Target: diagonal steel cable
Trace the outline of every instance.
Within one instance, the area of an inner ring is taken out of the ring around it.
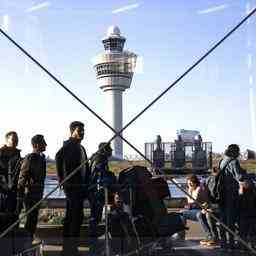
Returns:
[[[202,56],[193,64],[181,75],[168,87],[159,95],[152,101],[132,119],[117,133],[121,133],[135,121],[146,111],[153,105],[161,98],[172,88],[187,75],[197,66],[207,57],[218,47],[232,34],[243,24],[253,15],[254,15],[256,11],[255,7],[251,12],[249,12],[247,16],[246,16],[232,29],[221,39],[216,43]]]
[[[67,181],[80,170],[81,166],[82,167],[91,160],[92,157],[90,157],[90,158],[83,162],[77,167],[68,175],[55,187],[40,200],[35,204],[32,207],[19,217],[19,219],[17,220],[4,231],[0,234],[0,238],[2,238],[9,232],[19,224],[21,220],[22,220],[34,210],[38,207],[39,207],[41,203],[45,200],[56,191],[56,190],[61,188],[64,184]]]
[[[255,13],[256,9],[255,7],[238,25],[237,25],[218,42],[208,51],[184,73],[172,84],[145,108],[137,115],[125,126],[111,138],[109,142],[111,142],[115,137],[119,136],[122,137],[120,135],[124,129],[125,129],[131,124],[149,108],[157,101],[175,85],[185,76],[193,69],[202,61],[225,40],[236,30],[250,17]],[[13,43],[29,57],[38,65],[49,75],[56,81],[67,91],[81,103],[88,109],[90,109],[84,102],[84,105],[76,95],[75,95],[65,86],[54,76],[37,61],[30,55],[12,39],[3,31],[0,31],[3,34]],[[80,167],[80,166],[73,171],[73,173],[77,172]],[[48,196],[54,192],[58,187],[58,186],[51,192],[50,192]],[[68,179],[75,174],[71,173],[69,178],[67,175]],[[95,113],[96,117],[100,117],[93,111],[90,112]],[[35,207],[36,208],[40,203],[38,202]],[[132,146],[137,152],[138,152],[137,149]],[[82,166],[86,163],[82,163],[81,166]],[[141,152],[140,155],[144,155]],[[66,178],[63,183],[63,185],[66,180]],[[107,126],[110,126],[107,124],[106,122]],[[174,184],[173,180],[171,180]],[[146,158],[145,156],[142,157]]]
[[[118,136],[120,137],[139,154],[148,161],[150,161],[143,154],[138,151],[136,147],[129,143],[126,139],[122,137],[121,133],[134,122],[146,111],[154,104],[172,88],[198,65],[209,55],[220,45],[232,34],[246,21],[256,12],[256,8],[255,8],[250,12],[232,29],[221,39],[201,57],[193,64],[177,79],[167,88],[149,104],[140,112],[129,122],[119,131],[117,132],[102,118],[84,102],[68,88],[55,76],[50,72],[30,54],[14,40],[6,33],[0,28],[0,33],[1,33],[20,50],[37,65],[44,71],[54,80],[65,90],[73,97],[78,101],[94,115],[109,128],[116,134],[108,141],[110,142]]]
[[[121,135],[122,132],[118,132],[110,125],[99,115],[71,90],[66,86],[54,75],[45,67],[37,60],[27,51],[19,44],[5,32],[0,28],[0,33],[1,33],[12,43],[21,51],[31,60],[38,66],[48,75],[69,94],[81,104],[98,119],[106,126],[114,132],[112,133],[118,134],[111,141],[118,136],[124,141],[134,150],[144,158],[146,158],[139,151],[138,152],[136,147],[135,147]]]

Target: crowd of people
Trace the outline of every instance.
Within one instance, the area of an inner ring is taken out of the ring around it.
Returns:
[[[32,152],[23,159],[21,157],[19,148],[17,150],[18,142],[18,135],[14,130],[6,134],[5,138],[6,144],[0,148],[0,204],[0,212],[6,212],[5,218],[0,219],[1,225],[0,231],[4,230],[11,224],[18,219],[20,212],[24,205],[26,211],[29,209],[37,202],[42,199],[45,179],[46,175],[46,161],[43,153],[45,150],[47,145],[43,135],[38,134],[32,137],[31,142],[32,148]],[[36,208],[27,218],[25,224],[25,230],[29,233],[31,237],[34,237],[37,223],[39,208]]]
[[[184,221],[188,220],[199,221],[207,237],[199,243],[210,246],[220,243],[221,248],[235,249],[234,235],[223,227],[222,223],[232,231],[237,232],[242,239],[247,241],[249,236],[255,231],[256,215],[256,195],[253,182],[249,179],[245,170],[241,168],[239,161],[240,150],[238,145],[232,144],[226,149],[224,158],[220,162],[218,168],[214,168],[212,174],[205,181],[200,181],[196,175],[192,175],[187,178],[188,193],[187,204],[181,214]],[[75,121],[70,124],[70,137],[57,152],[56,157],[57,176],[66,196],[66,210],[63,226],[63,250],[62,255],[78,255],[78,246],[81,226],[84,218],[84,200],[89,200],[91,212],[89,223],[89,237],[90,251],[93,256],[98,247],[97,232],[97,226],[101,220],[105,201],[103,185],[116,184],[116,176],[109,170],[108,159],[113,154],[109,143],[100,143],[98,151],[88,160],[85,148],[81,144],[84,137],[84,124],[79,121]],[[18,147],[18,135],[14,130],[6,134],[5,139],[6,143],[0,150],[0,212],[7,212],[10,216],[7,221],[0,218],[0,230],[4,231],[7,227],[18,219],[22,208],[27,211],[42,199],[46,174],[46,160],[43,153],[46,149],[47,144],[43,135],[37,134],[31,138],[32,152],[22,159]],[[39,205],[27,216],[24,228],[33,240],[35,235],[38,219]],[[110,186],[108,200],[112,202],[114,211],[119,211],[122,200],[115,186]],[[220,223],[216,222],[215,216],[219,219]]]
[[[205,180],[200,181],[196,175],[192,175],[187,178],[188,194],[187,200],[188,204],[185,206],[185,210],[182,212],[184,220],[190,220],[199,222],[206,235],[206,239],[200,241],[201,245],[214,246],[220,244],[221,248],[230,250],[239,249],[245,249],[245,247],[241,242],[235,243],[234,234],[238,234],[243,240],[249,242],[251,237],[256,236],[256,196],[255,185],[253,181],[244,169],[240,167],[239,159],[240,151],[239,146],[231,143],[228,147],[223,158],[220,162],[218,168],[214,168],[211,175]],[[214,216],[218,218],[220,222],[218,224]],[[222,224],[229,228],[232,232],[226,229]]]
[[[66,198],[66,210],[63,227],[63,255],[78,255],[78,239],[80,235],[80,228],[83,222],[83,216],[84,200],[89,199],[91,210],[91,215],[89,225],[91,252],[93,252],[97,246],[97,225],[101,220],[102,213],[104,202],[103,183],[115,183],[115,175],[109,171],[108,164],[108,159],[112,153],[111,145],[107,143],[100,143],[98,152],[88,161],[85,148],[80,144],[84,137],[84,124],[79,121],[75,121],[70,124],[70,137],[63,145],[56,155],[56,161],[57,175],[64,191]],[[39,134],[32,137],[31,141],[32,149],[31,153],[22,158],[18,147],[18,134],[14,131],[10,131],[5,136],[5,145],[0,148],[0,212],[4,213],[5,218],[0,218],[0,231],[3,231],[18,219],[23,207],[26,212],[42,199],[46,174],[46,159],[43,153],[46,149],[47,144],[43,135]],[[37,206],[31,213],[27,215],[24,227],[25,230],[32,240],[38,240],[35,236],[38,219],[38,215],[40,206]],[[115,191],[110,192],[114,196]]]

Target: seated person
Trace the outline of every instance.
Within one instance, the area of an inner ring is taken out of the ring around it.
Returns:
[[[211,235],[211,231],[207,222],[206,216],[202,210],[198,203],[203,204],[208,202],[208,194],[207,190],[203,184],[202,185],[196,175],[192,175],[187,178],[188,194],[192,197],[187,197],[188,204],[186,206],[185,204],[185,209],[182,213],[184,221],[189,220],[194,221],[198,221],[206,234],[206,239],[208,240],[212,239]]]
[[[206,181],[205,185],[208,191],[208,202],[202,205],[206,208],[202,210],[203,215],[204,213],[210,230],[211,235],[206,240],[202,240],[199,242],[203,245],[208,245],[208,246],[212,245],[216,245],[216,244],[219,240],[219,236],[216,224],[216,220],[211,216],[213,215],[219,218],[219,206],[217,202],[214,194],[214,190],[216,182],[216,178],[218,173],[218,168],[213,168],[211,174]]]

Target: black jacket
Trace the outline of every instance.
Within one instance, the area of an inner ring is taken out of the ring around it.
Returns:
[[[31,153],[26,156],[22,162],[21,169],[18,182],[18,197],[23,197],[24,195],[28,198],[37,200],[42,198],[44,189],[44,185],[46,174],[46,163],[45,156],[43,155],[38,154],[34,153]]]
[[[97,153],[91,157],[90,168],[91,172],[90,183],[89,189],[90,187],[90,197],[95,197],[91,194],[97,194],[97,193],[102,195],[102,197],[100,200],[104,201],[104,198],[102,186],[107,186],[109,190],[109,199],[108,199],[110,203],[113,203],[114,199],[114,193],[117,192],[117,185],[116,187],[117,180],[114,173],[109,170],[108,161],[108,157],[103,154]],[[101,189],[97,188],[97,184],[98,185],[102,188]]]
[[[255,190],[251,189],[247,191],[242,195],[239,195],[239,214],[241,218],[256,218],[256,194]]]
[[[83,160],[82,155],[81,149],[84,152],[85,160],[87,160],[86,152],[83,146],[76,140],[72,138],[64,142],[62,147],[57,153],[55,158],[56,160],[56,164],[57,174],[59,178],[60,182],[64,179],[71,173],[79,166],[80,166]],[[90,175],[90,170],[87,162],[83,167],[78,170],[71,178],[66,181],[64,185],[64,189],[65,193],[79,193],[83,191],[86,193]]]
[[[4,182],[0,182],[0,189],[2,192],[7,189],[6,185],[8,185],[8,180],[11,187],[7,188],[16,191],[18,178],[20,170],[20,165],[21,161],[20,150],[15,148],[11,148],[6,146],[1,147],[0,150],[0,174],[5,180],[5,185]]]

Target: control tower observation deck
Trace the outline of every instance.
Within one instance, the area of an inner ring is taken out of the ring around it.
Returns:
[[[99,54],[93,58],[93,62],[96,73],[97,83],[100,88],[107,94],[107,98],[109,105],[109,109],[106,110],[110,117],[106,120],[117,132],[121,130],[123,126],[123,109],[122,94],[125,90],[130,88],[131,83],[134,71],[136,65],[136,61],[137,55],[131,52],[123,50],[126,38],[121,35],[120,29],[116,26],[110,26],[107,31],[107,37],[103,38],[102,42],[104,46],[105,51]],[[123,159],[123,142],[120,137],[116,137],[113,141],[113,156],[120,159]]]

